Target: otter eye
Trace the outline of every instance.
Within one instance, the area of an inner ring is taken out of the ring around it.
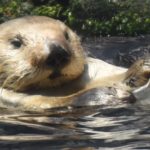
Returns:
[[[67,31],[64,33],[64,35],[67,41],[68,39],[69,41],[69,35]]]
[[[17,48],[16,49],[21,47],[22,43],[22,41],[20,39],[16,38],[12,40],[11,39],[11,44],[15,47],[13,48]]]

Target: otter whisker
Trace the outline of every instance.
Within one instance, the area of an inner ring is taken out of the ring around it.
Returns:
[[[13,79],[15,75],[10,75],[12,76],[8,76],[3,82],[1,88],[0,94],[2,95],[2,92],[5,87],[7,87],[8,83],[12,80],[10,79]]]
[[[22,73],[16,81],[16,86],[14,88],[15,92],[16,91],[19,89],[21,89],[21,87],[24,87],[28,84],[26,83],[28,80],[32,80],[33,81],[35,76],[37,75],[37,70],[35,69],[31,70],[27,70],[23,71],[23,75]]]
[[[43,77],[42,78],[42,74],[44,74],[44,69],[36,67],[36,68],[23,71],[21,72],[23,72],[15,82],[16,86],[14,87],[15,89],[15,91],[17,91],[21,89],[23,89],[31,85],[37,84]]]

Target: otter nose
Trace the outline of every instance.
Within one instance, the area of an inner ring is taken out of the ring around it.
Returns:
[[[50,47],[50,53],[48,57],[47,56],[46,64],[48,67],[55,68],[61,68],[63,67],[69,62],[70,58],[70,53],[65,49],[61,46],[57,44],[51,44]]]

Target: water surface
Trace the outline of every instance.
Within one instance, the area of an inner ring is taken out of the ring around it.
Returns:
[[[128,106],[120,105],[113,107],[109,106],[101,107],[93,107],[67,108],[55,109],[39,113],[27,112],[14,112],[14,110],[2,110],[1,108],[0,115],[0,149],[33,149],[40,150],[42,147],[42,150],[53,149],[79,149],[83,148],[96,149],[150,149],[150,111],[147,106],[140,106],[133,104]]]

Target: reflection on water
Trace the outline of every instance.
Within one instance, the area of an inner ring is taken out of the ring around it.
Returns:
[[[121,105],[114,108],[110,107],[96,107],[64,108],[57,110],[55,109],[39,113],[27,112],[17,112],[13,110],[1,109],[0,114],[0,149],[40,149],[58,149],[62,149],[66,150],[71,149],[132,149],[150,149],[150,110],[144,107],[134,105],[126,106]]]

